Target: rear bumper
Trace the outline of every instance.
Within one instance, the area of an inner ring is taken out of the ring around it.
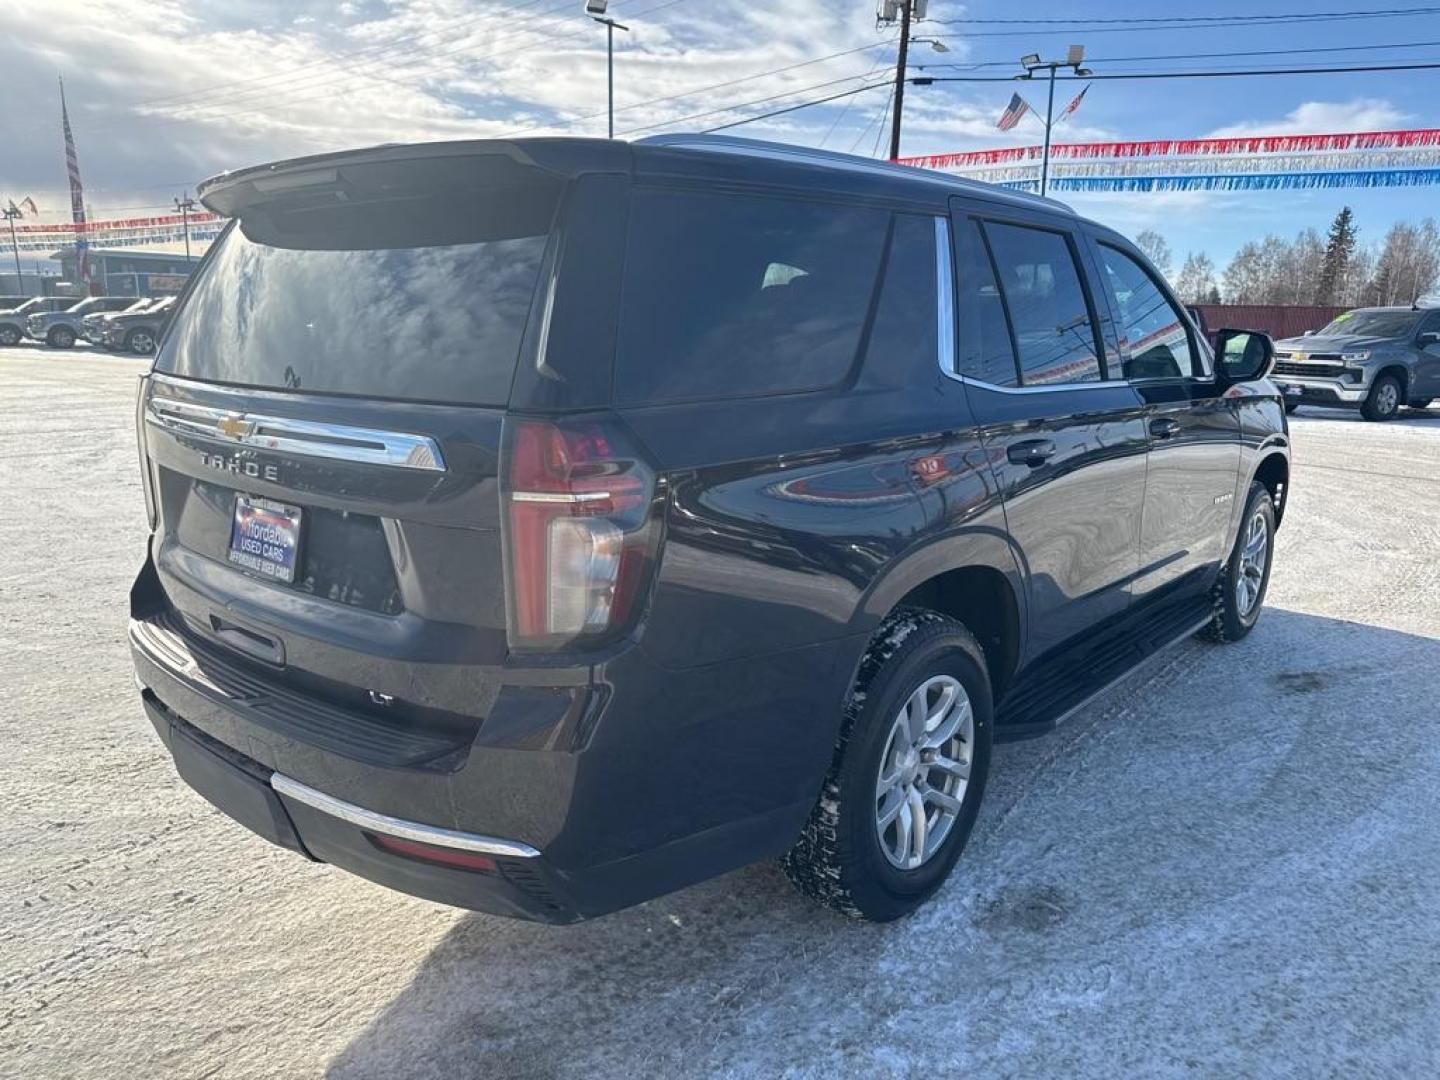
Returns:
[[[787,850],[811,809],[832,750],[838,705],[799,697],[797,688],[832,686],[839,644],[684,672],[660,671],[637,648],[596,668],[588,687],[543,688],[531,685],[502,688],[495,707],[463,752],[408,757],[370,733],[355,731],[356,747],[337,746],[316,728],[283,725],[263,693],[238,693],[204,650],[191,654],[150,632],[151,623],[139,619],[131,623],[131,646],[146,712],[172,754],[182,778],[221,810],[272,842],[392,888],[454,906],[552,923],[570,922],[623,908]],[[494,867],[456,869],[384,847],[385,837],[488,856]],[[551,724],[579,714],[585,735],[557,747]],[[572,711],[571,696],[589,702]]]

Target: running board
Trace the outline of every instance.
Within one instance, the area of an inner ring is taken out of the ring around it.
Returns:
[[[995,739],[998,743],[1041,737],[1128,679],[1151,666],[1158,658],[1208,625],[1214,614],[1208,594],[1184,604],[1173,605],[1112,631],[1088,646],[1039,663],[1034,678],[1024,679],[1003,698],[997,711]]]

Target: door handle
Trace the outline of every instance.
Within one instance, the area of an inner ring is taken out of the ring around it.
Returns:
[[[1180,432],[1180,423],[1172,418],[1162,418],[1151,419],[1149,426],[1149,432],[1155,439],[1170,439]]]
[[[1056,446],[1053,441],[1046,439],[1034,439],[1022,441],[1011,445],[1007,448],[1007,459],[1014,464],[1022,464],[1032,468],[1041,466],[1056,453]]]

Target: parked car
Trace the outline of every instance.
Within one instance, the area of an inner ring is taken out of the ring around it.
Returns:
[[[141,298],[132,298],[128,306],[108,311],[96,311],[86,315],[81,320],[81,336],[92,344],[98,345],[103,343],[105,328],[109,321],[122,314],[143,312],[157,301],[153,298],[143,297]]]
[[[1214,357],[1161,277],[1129,241],[1053,202],[961,179],[837,154],[701,135],[638,142],[556,139],[394,146],[294,160],[227,174],[201,186],[203,204],[232,220],[177,308],[136,406],[150,542],[133,594],[130,639],[144,707],[185,781],[267,840],[390,886],[445,903],[556,923],[599,915],[775,855],[805,894],[851,915],[890,920],[918,907],[950,874],[976,819],[995,739],[1040,735],[1154,653],[1199,632],[1218,642],[1244,638],[1260,615],[1288,490],[1290,444],[1264,335],[1226,332]]]
[[[13,346],[20,342],[26,333],[26,320],[31,314],[62,311],[78,302],[78,297],[41,297],[27,300],[13,309],[0,312],[0,346]]]
[[[47,313],[36,312],[27,316],[25,323],[26,336],[56,348],[70,348],[80,339],[82,332],[82,319],[92,313],[124,310],[134,302],[134,298],[124,297],[89,297],[63,310]]]
[[[1395,417],[1404,405],[1423,409],[1440,395],[1440,310],[1415,307],[1360,308],[1343,314],[1318,332],[1278,342],[1275,375],[1283,393],[1287,412],[1303,404],[1358,408],[1366,419],[1379,422]]]
[[[142,311],[125,313],[109,316],[104,328],[101,344],[108,349],[129,351],[137,355],[148,355],[154,352],[162,330],[176,299],[173,295],[154,301]]]

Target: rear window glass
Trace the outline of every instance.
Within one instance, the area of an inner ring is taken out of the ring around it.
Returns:
[[[192,378],[244,386],[474,404],[503,404],[507,400],[559,192],[536,183],[526,190],[510,185],[485,185],[485,171],[473,162],[442,162],[434,170],[421,166],[351,167],[330,184],[291,199],[241,208],[240,220],[223,234],[186,302],[177,310],[156,370]]]
[[[886,211],[777,198],[638,190],[633,200],[616,363],[616,400],[634,404],[821,390],[841,382],[854,364],[872,299],[890,217]]]
[[[985,224],[1019,353],[1023,384],[1038,385],[1101,380],[1099,352],[1084,290],[1072,250],[1065,236],[1057,232],[998,223]]]

